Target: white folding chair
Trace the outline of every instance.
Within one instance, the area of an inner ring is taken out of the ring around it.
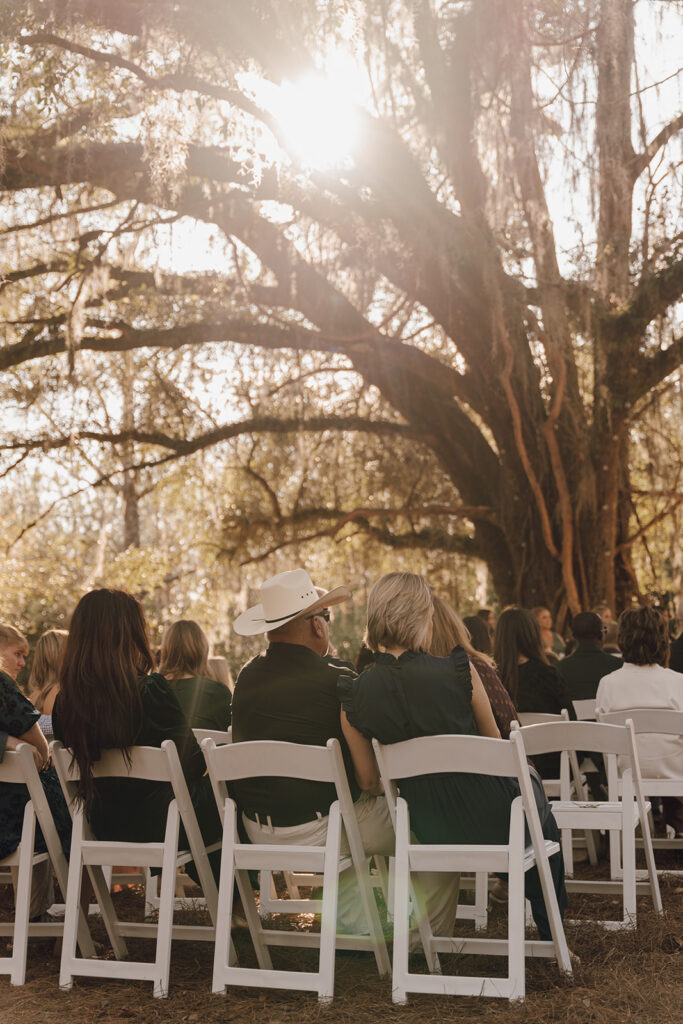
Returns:
[[[217,929],[212,990],[224,994],[227,984],[316,991],[322,1003],[333,999],[335,948],[373,950],[380,975],[389,974],[390,964],[370,881],[369,860],[362,846],[338,740],[330,739],[325,747],[270,741],[242,742],[217,748],[209,738],[202,745],[223,825],[223,841],[218,911],[220,925]],[[334,783],[338,797],[330,807],[326,846],[254,844],[241,844],[237,829],[237,807],[228,792],[228,782],[253,777],[287,778]],[[265,929],[259,917],[248,877],[248,869],[306,871],[322,876],[322,900],[306,901],[306,911],[321,914],[320,934]],[[353,866],[359,893],[368,926],[367,936],[336,936],[336,924],[339,872]],[[227,940],[232,913],[233,887],[236,879],[259,965],[258,969],[229,965]],[[272,945],[319,947],[318,971],[274,971],[268,947]],[[342,822],[345,830],[351,856],[340,857]]]
[[[407,992],[432,992],[457,995],[485,995],[520,1000],[525,996],[525,956],[555,957],[563,973],[573,973],[548,860],[560,848],[558,843],[544,839],[521,739],[513,732],[509,741],[470,736],[450,735],[420,737],[388,746],[373,742],[387,797],[395,804],[396,842],[393,972],[393,1002],[405,1004]],[[499,845],[413,844],[410,838],[410,816],[407,802],[397,794],[396,780],[446,772],[461,772],[518,778],[521,794],[512,803],[508,842]],[[508,939],[434,936],[424,907],[418,906],[418,919],[423,947],[431,973],[427,975],[409,973],[410,875],[417,871],[484,871],[508,874]],[[441,976],[438,953],[442,952],[508,956],[507,977],[463,976]],[[524,875],[535,864],[538,868],[553,940],[525,940],[524,895]],[[525,848],[524,821],[526,815],[532,846]]]
[[[33,866],[49,861],[63,892],[67,889],[68,866],[60,842],[49,805],[38,774],[30,744],[20,743],[15,751],[6,751],[0,766],[0,784],[19,784],[28,787],[29,797],[24,809],[21,839],[18,847],[13,853],[0,861],[0,869],[10,869],[6,879],[9,884],[12,880],[11,868],[18,869],[14,922],[0,924],[0,935],[12,937],[12,955],[0,958],[0,974],[9,974],[11,985],[24,985],[25,979],[29,938],[57,937],[63,935],[63,922],[29,922]],[[78,913],[78,940],[84,956],[93,956],[95,951],[83,914]],[[37,823],[41,829],[47,849],[45,853],[34,852]]]
[[[96,840],[88,823],[82,803],[75,798],[79,773],[76,765],[71,763],[71,752],[56,742],[51,749],[61,784],[71,811],[73,823],[59,987],[71,989],[74,976],[135,979],[153,981],[155,998],[168,995],[171,939],[214,941],[217,907],[217,889],[175,745],[167,739],[160,748],[132,747],[129,751],[130,762],[120,751],[105,751],[93,768],[94,778],[116,777],[170,783],[174,797],[169,803],[164,841],[150,843]],[[118,920],[102,868],[109,865],[130,865],[161,868],[161,888],[158,922],[126,922]],[[75,925],[84,866],[88,870],[117,961],[76,958]],[[176,866],[194,860],[212,922],[211,926],[173,924]],[[153,962],[129,961],[124,936],[156,938],[156,954]],[[181,820],[191,849],[182,851],[177,848]],[[219,847],[216,843],[208,852]]]
[[[549,800],[555,800],[565,794],[565,799],[587,800],[586,779],[579,766],[577,752],[571,751],[560,759],[560,779],[542,779],[545,794]],[[574,873],[574,859],[573,855],[574,845],[586,850],[590,864],[595,867],[598,862],[597,845],[592,831],[584,831],[583,842],[573,840],[571,829],[562,829],[561,840],[566,875],[571,878]],[[520,727],[555,722],[569,721],[568,711],[564,709],[560,714],[529,712],[518,714]],[[518,728],[518,723],[513,721],[512,728]]]
[[[232,726],[225,730],[218,730],[197,728],[193,728],[192,731],[198,744],[201,745],[202,741],[207,738],[211,738],[217,746],[223,745],[232,742]]]
[[[683,712],[670,709],[637,708],[632,710],[600,714],[599,721],[610,724],[625,725],[627,720],[631,720],[636,734],[656,734],[683,737]],[[646,776],[641,777],[642,792],[645,798],[677,797],[683,800],[683,775],[679,779],[650,777]],[[683,849],[683,837],[653,837],[651,841],[654,849]],[[620,861],[620,852],[618,844],[610,842],[611,873],[613,878],[621,876],[623,870]],[[617,766],[613,764],[611,778],[608,773],[608,785],[621,790],[621,781],[616,774]],[[683,871],[672,869],[658,872],[662,874],[683,875]],[[647,874],[640,870],[636,872],[638,878],[643,878]],[[643,838],[636,840],[636,846],[643,847]]]
[[[623,773],[621,794],[614,787],[608,791],[608,801],[589,801],[572,799],[567,784],[560,800],[552,802],[553,813],[560,829],[604,829],[621,835],[624,860],[623,880],[619,881],[585,880],[567,880],[567,890],[575,892],[622,893],[623,915],[622,920],[601,920],[602,927],[613,929],[630,928],[636,925],[635,831],[639,823],[643,823],[650,895],[656,912],[663,911],[646,816],[651,806],[644,801],[633,727],[628,722],[626,727],[587,722],[561,722],[528,726],[518,730],[523,741],[526,752],[532,758],[536,755],[559,751],[564,753],[581,750],[602,754],[608,766],[608,778],[618,755],[624,758],[627,765]]]
[[[572,703],[578,721],[596,721],[596,702],[595,698],[573,700]]]

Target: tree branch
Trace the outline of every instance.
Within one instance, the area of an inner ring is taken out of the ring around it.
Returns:
[[[634,182],[639,177],[662,147],[665,146],[671,137],[683,128],[683,112],[662,128],[652,140],[648,143],[643,151],[634,155],[631,166],[631,170]]]

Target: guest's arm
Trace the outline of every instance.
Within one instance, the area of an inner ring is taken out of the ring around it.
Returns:
[[[46,739],[36,722],[29,730],[19,737],[8,736],[6,744],[6,750],[15,750],[20,742],[27,742],[31,747],[35,762],[39,772],[47,767],[49,763],[49,747]]]
[[[500,733],[494,717],[489,699],[477,670],[470,664],[472,687],[472,707],[479,734],[486,737],[495,738],[500,738]]]
[[[378,767],[370,741],[349,723],[345,710],[341,709],[341,724],[344,737],[347,743],[352,760],[357,783],[362,790],[375,794],[380,794],[382,790]]]

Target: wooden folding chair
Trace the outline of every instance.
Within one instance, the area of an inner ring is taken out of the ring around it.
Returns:
[[[169,804],[164,840],[160,842],[99,841],[92,833],[81,802],[75,799],[78,771],[69,751],[59,743],[53,743],[52,753],[63,790],[71,810],[73,823],[60,977],[60,987],[69,990],[75,976],[152,980],[155,998],[168,995],[171,939],[214,941],[217,912],[217,890],[207,854],[220,845],[205,848],[175,745],[168,739],[160,747],[134,747],[129,750],[130,763],[120,751],[105,751],[93,768],[94,778],[117,777],[170,783],[174,797]],[[137,865],[162,868],[158,923],[125,922],[118,919],[102,869],[106,865]],[[88,870],[116,961],[76,958],[75,925],[84,866]],[[212,922],[211,926],[173,924],[175,880],[177,866],[194,860]],[[156,938],[156,952],[154,962],[128,961],[125,936]],[[188,839],[189,850],[178,850],[179,831],[181,820]]]
[[[196,728],[191,729],[198,744],[201,745],[202,741],[207,738],[211,738],[217,746],[232,742],[232,726],[225,730],[220,730]]]
[[[463,995],[480,995],[522,1000],[525,994],[525,956],[555,957],[563,973],[573,973],[548,860],[560,844],[544,839],[521,739],[513,732],[509,741],[462,735],[425,736],[387,746],[373,742],[388,800],[395,804],[396,838],[393,973],[393,1002],[405,1004],[408,991]],[[396,780],[446,772],[460,772],[518,778],[521,795],[512,802],[508,842],[498,845],[438,844],[413,844],[410,838],[410,815],[407,803],[398,793]],[[425,908],[418,905],[418,924],[430,975],[409,972],[410,875],[417,871],[483,871],[508,874],[508,938],[504,939],[434,936]],[[538,868],[553,940],[525,940],[524,899],[524,875],[535,864]],[[464,976],[441,976],[439,952],[508,956],[508,977]],[[532,846],[525,847],[524,819],[526,815]]]
[[[223,825],[223,842],[216,939],[212,991],[224,994],[227,984],[316,991],[321,1002],[331,1002],[334,990],[334,957],[336,948],[373,950],[380,975],[389,973],[390,963],[370,882],[369,861],[362,846],[338,740],[330,739],[326,747],[271,741],[246,742],[218,747],[208,738],[202,745]],[[237,829],[237,809],[227,790],[229,782],[252,777],[288,778],[333,783],[338,797],[329,809],[326,846],[241,843]],[[266,929],[261,923],[248,877],[248,869],[263,871],[285,870],[310,872],[322,877],[322,899],[305,901],[308,913],[321,913],[321,934]],[[353,866],[359,894],[368,927],[368,935],[336,936],[336,924],[339,872]],[[259,964],[258,969],[229,965],[227,938],[230,930],[234,881],[236,880]],[[268,947],[273,945],[319,947],[318,971],[274,971]],[[351,855],[340,856],[343,823]]]
[[[565,794],[566,799],[588,800],[585,775],[580,770],[577,752],[571,751],[562,756],[560,762],[560,779],[542,779],[544,790],[548,799],[553,801]],[[598,862],[597,844],[593,833],[587,830],[583,834],[583,842],[573,840],[571,829],[562,829],[561,840],[566,875],[571,878],[574,873],[574,860],[573,856],[574,844],[587,851],[589,861],[592,866],[596,866]],[[559,714],[529,712],[518,714],[519,726],[524,726],[557,722],[569,722],[569,712],[565,709]],[[518,728],[518,723],[513,721],[512,728]]]
[[[29,922],[33,866],[49,861],[64,894],[67,889],[68,864],[64,855],[50,808],[38,774],[30,744],[20,743],[16,751],[6,751],[0,766],[0,784],[22,784],[28,788],[29,798],[24,809],[22,832],[19,846],[12,854],[0,861],[0,869],[18,869],[14,922],[0,924],[0,935],[11,937],[13,945],[11,956],[0,957],[0,974],[10,974],[11,985],[24,985],[25,979],[29,938],[61,937],[64,926],[62,921],[46,922]],[[95,952],[84,915],[78,913],[78,941],[84,956],[93,956]],[[37,823],[41,829],[47,849],[45,853],[34,852]],[[12,877],[9,872],[6,882],[11,883]]]
[[[573,829],[603,829],[620,834],[624,859],[623,881],[581,880],[567,880],[567,890],[575,892],[622,893],[623,915],[622,920],[603,920],[599,922],[604,928],[615,929],[636,927],[635,831],[640,822],[643,826],[650,892],[656,912],[663,912],[647,818],[650,805],[644,801],[633,727],[627,723],[626,727],[587,722],[563,722],[527,726],[519,730],[526,752],[530,757],[551,752],[574,752],[579,750],[602,754],[607,764],[608,774],[616,772],[616,755],[623,757],[627,766],[623,772],[621,793],[611,788],[608,801],[590,801],[571,799],[567,785],[559,801],[553,801],[552,810],[559,827]]]
[[[683,737],[683,711],[667,709],[637,708],[624,711],[600,714],[599,721],[609,724],[625,725],[628,720],[632,721],[636,736],[641,733],[658,734]],[[683,775],[678,779],[641,776],[641,784],[644,798],[678,797],[683,800]],[[653,849],[683,849],[683,837],[651,837]],[[610,835],[611,876],[618,879],[623,873],[618,842],[613,842]],[[618,776],[616,764],[612,763],[608,775],[608,785],[612,791],[621,791],[622,783]],[[658,870],[658,874],[683,875],[683,871],[674,869]],[[639,879],[646,878],[646,871],[639,870],[635,873]],[[641,848],[644,842],[643,838],[636,838],[636,845]]]

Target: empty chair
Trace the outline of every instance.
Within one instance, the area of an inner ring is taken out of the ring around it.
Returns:
[[[567,882],[567,890],[581,892],[622,892],[623,914],[621,920],[601,920],[601,924],[609,929],[636,927],[635,831],[640,822],[644,825],[646,858],[648,867],[649,889],[656,912],[662,913],[662,905],[647,822],[648,805],[644,801],[633,726],[624,727],[586,722],[560,722],[527,726],[519,730],[527,753],[531,757],[549,752],[560,752],[566,757],[568,752],[580,750],[603,754],[608,765],[618,756],[624,760],[621,794],[612,787],[607,801],[589,801],[570,799],[568,773],[564,773],[567,783],[560,800],[553,802],[553,812],[560,828],[581,829],[603,829],[621,834],[624,862],[624,873],[622,882],[593,880]]]
[[[167,783],[172,787],[173,797],[168,805],[164,838],[157,842],[98,840],[93,834],[85,814],[82,801],[75,799],[79,774],[69,751],[56,741],[51,748],[65,795],[72,811],[73,822],[59,986],[70,990],[75,975],[147,980],[153,982],[155,998],[168,995],[171,938],[212,941],[215,933],[217,889],[176,748],[172,741],[166,739],[160,747],[131,747],[127,756],[121,751],[105,751],[92,768],[94,779],[121,778]],[[161,868],[158,924],[123,922],[117,918],[102,866],[129,865]],[[83,868],[88,869],[116,961],[77,958],[75,931]],[[173,926],[173,919],[176,866],[193,860],[206,900],[213,926]],[[125,936],[157,938],[154,962],[128,961]],[[189,850],[178,849],[181,822],[186,834]]]
[[[222,994],[228,984],[316,991],[322,1003],[333,999],[335,947],[372,949],[380,974],[388,974],[390,966],[370,880],[369,860],[363,851],[338,739],[330,739],[325,747],[273,741],[252,741],[218,747],[208,738],[202,745],[223,825],[223,839],[216,939],[212,990]],[[338,797],[331,806],[324,846],[264,843],[242,844],[237,829],[237,809],[227,790],[231,781],[253,777],[289,778],[334,783]],[[265,929],[260,919],[248,877],[248,870],[270,871],[282,870],[311,872],[322,877],[322,899],[308,901],[308,911],[321,914],[320,934]],[[352,866],[367,924],[367,935],[335,936],[339,872]],[[234,882],[236,880],[258,960],[259,968],[248,968],[227,963]],[[319,945],[318,971],[274,971],[269,952],[269,945]],[[342,853],[342,822],[350,852]]]
[[[555,957],[563,972],[571,974],[571,965],[548,857],[559,851],[559,843],[544,838],[520,735],[513,733],[509,741],[464,735],[425,736],[388,745],[372,741],[396,823],[396,841],[393,978],[393,1001],[404,1003],[408,992],[436,992],[447,994],[498,996],[514,1000],[525,998],[525,956]],[[511,802],[508,841],[498,844],[419,844],[411,841],[410,808],[400,793],[400,781],[448,772],[517,778],[521,794]],[[423,871],[484,871],[508,874],[508,938],[504,939],[435,936],[419,898],[415,901],[421,938],[431,975],[415,974],[409,971],[409,932],[411,875]],[[439,952],[508,956],[507,977],[447,976],[440,975]],[[525,941],[525,874],[536,866],[552,939]],[[531,840],[528,848],[525,837],[525,815]]]
[[[542,779],[544,789],[547,797],[554,800],[564,794],[566,799],[586,800],[588,796],[585,777],[580,770],[577,753],[572,751],[560,758],[560,777],[556,779]],[[552,722],[569,721],[568,711],[564,710],[559,714],[530,712],[518,714],[521,727]],[[571,877],[574,873],[574,864],[573,851],[574,843],[571,829],[562,829],[562,848],[566,874]],[[597,847],[592,831],[584,831],[584,843],[591,865],[595,866],[598,862]],[[517,728],[517,723],[513,723],[513,728]]]
[[[683,737],[683,712],[669,709],[636,708],[631,710],[599,714],[600,721],[610,724],[622,725],[631,719],[637,738],[637,744],[647,737]],[[683,800],[683,772],[679,778],[643,775],[641,780],[644,798],[651,797]],[[653,837],[651,841],[654,849],[683,849],[683,836]],[[620,877],[621,869],[618,844],[610,844],[612,871],[612,877]],[[613,763],[607,780],[610,788],[621,788],[622,784],[617,775],[617,767]],[[643,840],[637,839],[637,845],[642,845]],[[669,871],[673,874],[681,874],[681,871]]]
[[[0,958],[0,974],[10,974],[11,985],[23,985],[25,980],[29,938],[42,938],[62,935],[64,922],[29,922],[33,868],[40,863],[49,863],[56,874],[61,890],[66,893],[68,867],[52,815],[35,763],[30,745],[21,743],[15,752],[6,751],[0,766],[0,784],[18,784],[27,786],[30,799],[25,803],[21,839],[16,850],[0,861],[0,869],[13,868],[17,870],[17,879],[14,922],[0,924],[0,935],[10,936],[12,940],[11,955]],[[76,920],[79,943],[84,956],[94,956],[94,948],[83,914],[79,912]],[[35,852],[36,825],[40,825],[47,852]]]

